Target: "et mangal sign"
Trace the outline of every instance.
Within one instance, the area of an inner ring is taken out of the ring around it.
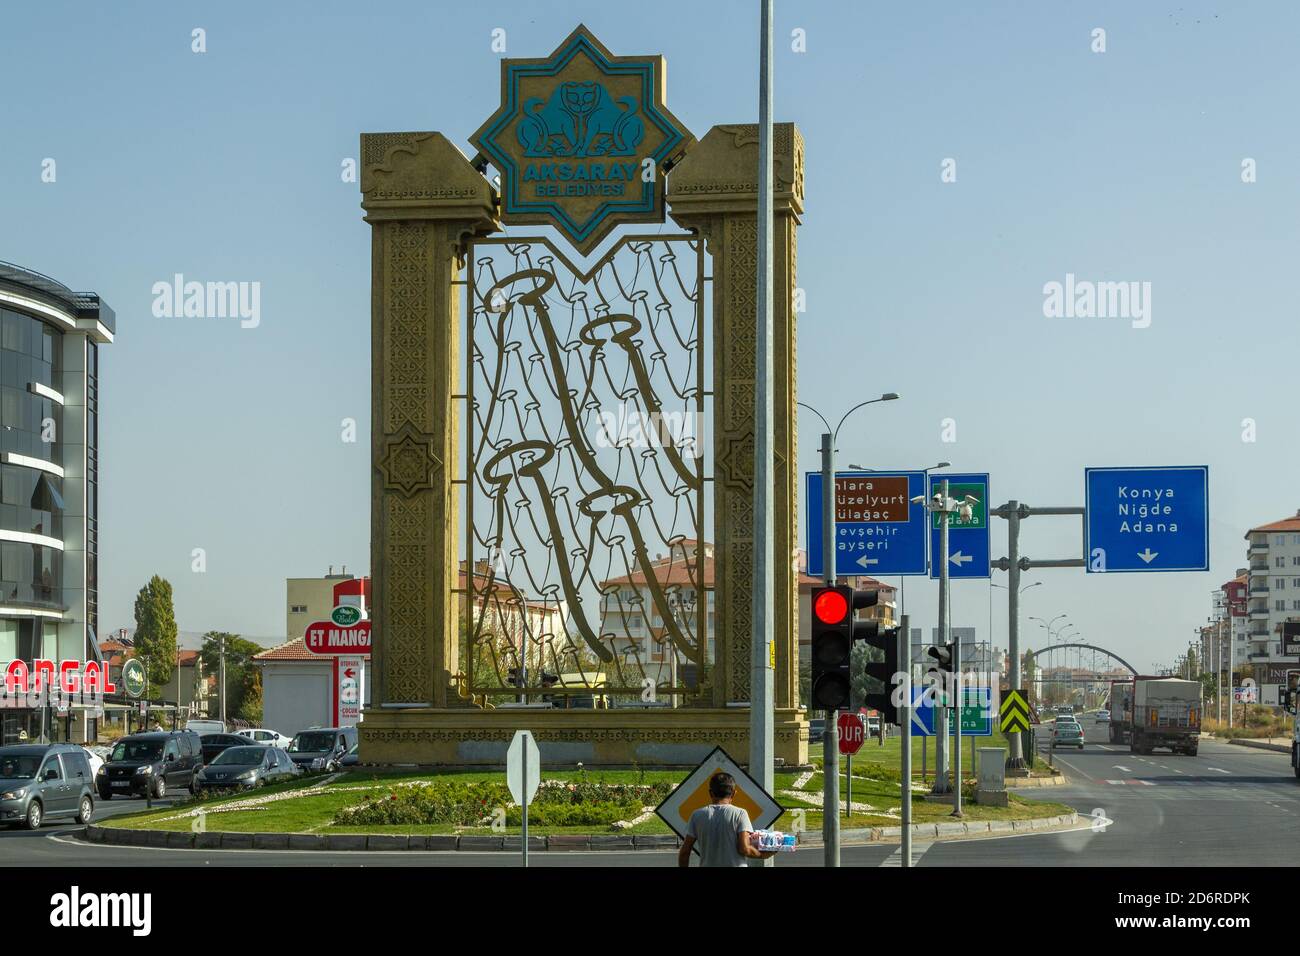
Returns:
[[[320,621],[309,625],[305,632],[304,639],[306,649],[314,654],[325,656],[347,656],[358,655],[369,656],[371,649],[371,621],[361,620],[347,626],[342,626],[331,621]]]

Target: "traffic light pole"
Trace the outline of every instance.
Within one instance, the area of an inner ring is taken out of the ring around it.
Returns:
[[[901,744],[901,792],[900,865],[905,868],[911,868],[911,802],[912,782],[911,777],[912,757],[911,704],[912,700],[910,647],[911,643],[908,616],[904,613],[901,617],[898,635],[899,645],[899,672],[903,675],[901,705],[899,709],[902,735]]]
[[[955,683],[955,695],[953,715],[954,725],[954,779],[953,783],[954,809],[952,816],[960,818],[962,814],[962,774],[961,717],[963,697],[960,643],[960,638],[953,644],[952,671]],[[940,572],[940,614],[941,642],[947,646],[949,633],[948,622],[948,607],[950,598],[949,553],[949,525],[951,502],[949,496],[949,481],[945,478],[941,483],[942,504],[940,536],[942,562]]]
[[[1012,690],[1021,687],[1022,669],[1019,647],[1019,620],[1020,574],[1022,570],[1049,567],[1086,567],[1086,558],[1032,561],[1021,557],[1019,551],[1020,522],[1026,517],[1046,515],[1085,515],[1085,509],[1077,507],[1055,507],[1031,508],[1014,499],[988,513],[1008,520],[1008,556],[990,564],[1008,572],[1008,655],[1010,659],[1010,674],[1009,683]],[[1009,753],[1006,768],[1022,770],[1026,765],[1021,733],[1008,734]]]
[[[838,774],[838,713],[832,710],[825,712],[825,724],[823,738],[823,826],[824,866],[840,867],[839,793]],[[822,556],[823,578],[827,586],[835,585],[834,534],[834,487],[833,436],[828,432],[822,435],[821,454],[822,476]]]
[[[948,486],[946,478],[940,487],[943,498],[943,510],[940,515],[940,553],[938,557],[940,568],[938,646],[945,648],[948,644],[948,602],[949,598],[948,553],[948,532],[947,509]],[[935,708],[936,765],[935,782],[931,792],[940,795],[949,793],[947,749],[948,739],[948,689],[945,685]],[[955,670],[956,654],[950,664]]]

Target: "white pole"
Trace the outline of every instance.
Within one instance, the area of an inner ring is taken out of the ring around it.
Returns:
[[[754,629],[751,638],[750,748],[749,773],[769,794],[774,788],[773,752],[774,676],[768,660],[774,637],[774,516],[773,499],[775,490],[773,400],[770,384],[773,378],[773,267],[772,110],[773,0],[761,0],[760,31],[758,218],[756,326],[756,382],[753,549],[754,553],[753,604]],[[770,857],[763,865],[773,865]]]

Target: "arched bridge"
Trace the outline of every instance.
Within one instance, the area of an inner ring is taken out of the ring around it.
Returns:
[[[1116,654],[1104,648],[1088,644],[1078,643],[1062,643],[1048,646],[1037,651],[1028,651],[1027,656],[1034,659],[1040,654],[1051,652],[1060,649],[1076,648],[1092,650],[1106,655],[1116,661],[1131,672],[1136,677],[1139,672],[1130,664]]]

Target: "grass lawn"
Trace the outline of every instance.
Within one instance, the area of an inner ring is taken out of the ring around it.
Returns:
[[[873,738],[867,740],[852,760],[855,776],[861,772],[870,773],[869,766],[895,780],[901,780],[899,770],[901,757],[902,739],[901,733],[887,738],[882,745]],[[977,766],[971,757],[971,741],[976,749],[993,747],[1009,751],[1010,747],[1005,736],[995,730],[991,737],[962,737],[962,768],[964,777],[975,778]],[[914,778],[919,779],[922,771],[922,753],[924,748],[926,754],[925,765],[928,779],[933,779],[936,756],[934,739],[914,736],[912,740],[912,770]],[[822,764],[822,744],[818,742],[809,747],[810,762],[820,768]],[[1035,775],[1051,773],[1041,759],[1035,763]],[[847,767],[849,758],[841,755],[839,759],[841,771]],[[952,762],[951,751],[948,759]]]
[[[189,811],[204,808],[203,829],[224,832],[370,833],[496,835],[490,826],[468,827],[445,824],[415,825],[335,825],[337,812],[400,784],[452,779],[462,782],[502,782],[500,771],[352,771],[322,786],[323,776],[197,804],[165,808],[109,818],[101,826],[186,831],[195,823]],[[858,773],[888,774],[888,766],[855,759],[853,800],[880,810],[878,814],[857,812],[852,818],[840,818],[845,828],[898,824],[901,795],[895,764],[892,779],[867,779]],[[775,776],[776,797],[787,810],[803,810],[802,829],[821,829],[820,794],[822,777],[818,771],[800,789],[809,796],[807,801],[788,795],[801,775],[783,772]],[[542,778],[575,782],[582,775],[590,782],[614,784],[677,782],[685,776],[682,771],[581,771],[545,770]],[[972,804],[966,808],[967,819],[1020,819],[1051,816],[1070,811],[1062,805],[1025,799],[1013,794],[1009,808],[980,807]],[[596,826],[550,827],[530,826],[530,835],[569,833],[669,834],[671,830],[655,815],[633,827],[617,829]],[[922,802],[918,795],[913,801],[913,823],[946,821],[952,809],[946,805]],[[322,788],[322,792],[269,802],[256,807],[224,811],[220,808],[238,801],[300,791],[310,788]],[[793,830],[796,816],[788,811],[776,825]],[[845,797],[847,778],[841,772],[841,797]],[[519,827],[506,827],[505,834],[518,834]],[[894,756],[897,760],[898,742],[893,740]],[[889,744],[879,751],[888,754]]]
[[[366,794],[355,788],[365,788],[372,794],[385,792],[394,785],[453,778],[464,783],[504,781],[501,771],[377,771],[357,770],[324,785],[325,792],[269,803],[257,808],[221,811],[222,806],[239,801],[319,786],[325,778],[321,777],[196,804],[111,817],[99,825],[107,827],[154,829],[184,831],[194,824],[189,812],[201,806],[206,810],[203,827],[208,831],[237,832],[380,833],[431,834],[452,833],[494,835],[490,827],[464,827],[452,825],[352,826],[333,824],[337,811],[361,802]],[[686,775],[680,771],[596,771],[585,772],[588,782],[615,784],[678,782]],[[635,826],[616,830],[590,826],[548,828],[530,825],[530,835],[598,832],[636,834],[667,834],[673,832],[656,816]],[[542,778],[574,782],[582,775],[576,770],[543,771]],[[776,774],[775,781],[777,790],[791,788],[797,779],[796,773]],[[505,834],[518,834],[519,827],[506,827]]]

